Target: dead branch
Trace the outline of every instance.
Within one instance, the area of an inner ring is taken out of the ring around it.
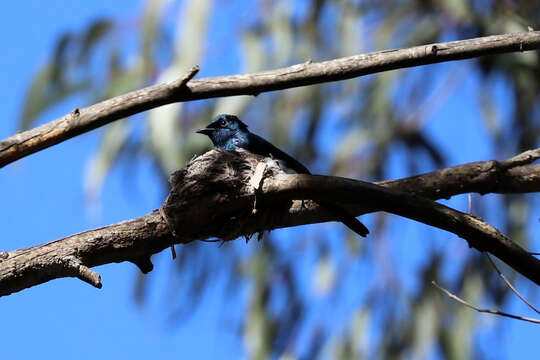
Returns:
[[[540,315],[540,311],[525,298],[511,283],[506,277],[498,268],[495,263],[487,253],[486,256],[488,259],[491,265],[495,270],[499,276],[505,283],[515,295],[533,310]]]
[[[530,32],[498,35],[391,50],[380,51],[321,62],[308,62],[284,68],[256,73],[191,80],[198,71],[198,67],[193,68],[179,79],[173,82],[151,86],[116,97],[85,108],[77,109],[60,118],[33,129],[16,134],[0,142],[0,168],[21,158],[122,118],[170,103],[229,96],[244,95],[256,95],[260,93],[347,79],[390,70],[503,53],[540,49],[540,31]]]
[[[463,299],[452,293],[448,290],[440,286],[434,281],[432,281],[432,284],[444,293],[449,297],[462,304],[478,312],[488,313],[500,316],[507,317],[523,321],[535,323],[540,325],[540,319],[529,318],[507,313],[497,310],[481,308],[477,306],[471,304]]]

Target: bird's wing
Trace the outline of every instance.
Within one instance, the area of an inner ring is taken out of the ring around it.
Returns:
[[[310,171],[300,162],[288,154],[278,148],[263,138],[250,132],[247,141],[240,146],[246,149],[246,150],[259,155],[272,158],[278,161],[284,171],[291,170],[296,173],[303,174],[310,174]]]
[[[278,161],[281,168],[286,172],[293,172],[301,174],[310,174],[309,170],[302,164],[291,156],[273,145],[264,139],[254,134],[249,133],[248,136],[238,143],[237,146],[252,153],[266,157],[270,157]],[[329,201],[318,201],[317,203],[335,216],[337,220],[341,222],[364,238],[370,231],[357,219],[353,216],[344,208],[338,204],[333,203]]]

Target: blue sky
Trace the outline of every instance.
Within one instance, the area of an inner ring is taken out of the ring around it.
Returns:
[[[103,279],[103,289],[97,290],[75,279],[56,280],[0,299],[2,351],[2,358],[89,358],[175,358],[187,355],[203,358],[238,358],[244,349],[233,330],[220,325],[219,312],[223,308],[211,300],[220,295],[220,282],[212,287],[193,316],[187,318],[182,326],[171,328],[165,324],[160,308],[164,300],[162,296],[170,270],[170,254],[166,252],[155,257],[155,269],[150,275],[153,294],[150,298],[151,307],[138,308],[133,300],[134,280],[138,270],[130,263],[105,265],[97,268]],[[68,141],[0,169],[2,239],[0,250],[11,250],[38,244],[88,229],[143,215],[158,207],[163,199],[149,164],[138,166],[137,186],[146,190],[130,200],[125,191],[121,170],[115,169],[105,184],[100,213],[91,213],[84,204],[83,181],[85,167],[98,143],[98,133],[93,132]],[[3,80],[1,90],[4,119],[0,124],[0,139],[14,133],[27,85],[37,69],[48,59],[56,39],[66,30],[77,30],[94,19],[105,16],[123,19],[137,19],[143,1],[122,0],[118,1],[77,1],[51,0],[46,3],[27,0],[23,2],[4,2],[0,7],[4,16],[0,26],[0,39],[4,49],[0,62]],[[448,149],[457,149],[449,154],[451,164],[493,158],[496,154],[490,143],[477,142],[478,135],[485,131],[479,122],[471,121],[481,115],[468,112],[461,125],[464,136],[458,139],[447,136],[452,130],[463,109],[476,109],[473,93],[479,89],[474,77],[465,82],[458,96],[452,96],[444,107],[429,123],[428,131]],[[422,257],[399,257],[402,253],[420,254],[425,239],[420,239],[419,230],[408,221],[394,218],[400,231],[387,235],[399,240],[392,241],[394,266],[406,268],[412,264],[422,263]],[[517,357],[529,355],[536,350],[539,327],[510,320],[500,320],[497,325],[506,333],[503,349]],[[437,231],[435,246],[442,246],[459,254],[467,251],[465,243],[458,239],[452,244]],[[79,103],[50,110],[44,120],[51,120],[66,113]],[[403,174],[398,153],[393,168],[395,177]],[[452,200],[452,205],[464,211],[466,201],[462,197]],[[525,307],[512,302],[508,310],[526,314]],[[481,338],[481,346],[488,352],[494,338]],[[497,88],[494,93],[504,102],[505,88]],[[283,239],[296,231],[290,229],[282,232]],[[491,319],[483,316],[482,323],[491,326]],[[414,287],[414,276],[403,280]],[[405,233],[409,241],[400,241]],[[219,74],[219,69],[211,69],[212,73]],[[325,233],[336,236],[325,228]]]
[[[0,307],[3,318],[0,332],[5,350],[3,358],[85,359],[108,358],[176,358],[181,354],[197,352],[203,358],[214,358],[218,355],[238,353],[241,349],[231,348],[222,354],[221,350],[230,348],[230,337],[220,332],[218,337],[214,313],[209,311],[191,318],[186,325],[172,330],[164,325],[157,306],[152,310],[138,309],[133,300],[134,279],[137,271],[132,264],[123,263],[98,267],[104,287],[99,291],[75,279],[61,279],[0,299]],[[10,250],[37,244],[95,227],[142,215],[159,206],[162,200],[158,191],[152,191],[153,178],[149,168],[142,168],[138,178],[150,190],[138,194],[136,201],[127,200],[120,174],[116,173],[112,175],[103,195],[103,213],[98,216],[90,214],[84,204],[83,179],[86,164],[98,143],[97,133],[89,133],[3,168],[0,175],[0,186],[2,190],[2,249]],[[94,19],[103,16],[135,19],[140,12],[141,1],[66,1],[57,0],[49,2],[33,1],[2,3],[0,9],[5,16],[0,25],[0,38],[5,50],[0,62],[5,86],[0,89],[3,102],[4,119],[0,124],[0,137],[4,138],[14,133],[27,84],[41,64],[47,60],[58,36],[68,30],[77,30]],[[167,278],[170,255],[161,256],[167,260],[150,275],[158,280]],[[49,120],[65,114],[67,108],[57,108],[48,113]],[[155,292],[161,294],[160,283],[156,281]],[[220,344],[214,348],[212,338]],[[193,333],[204,333],[208,336],[197,336]]]

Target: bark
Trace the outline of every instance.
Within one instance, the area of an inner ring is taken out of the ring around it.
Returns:
[[[425,45],[402,49],[380,51],[321,62],[308,62],[285,68],[249,74],[216,77],[192,80],[200,68],[196,66],[176,81],[152,86],[125,94],[88,107],[74,110],[70,113],[60,118],[33,129],[16,134],[0,142],[0,168],[28,155],[125,117],[169,103],[238,95],[256,95],[265,92],[348,79],[384,71],[495,54],[540,49],[540,31],[499,35]]]
[[[470,163],[412,177],[371,184],[356,180],[327,176],[282,174],[270,160],[243,153],[212,151],[194,159],[187,167],[171,175],[171,191],[164,205],[158,210],[139,218],[69,236],[49,243],[15,251],[0,253],[0,297],[56,278],[77,277],[97,287],[101,287],[101,279],[90,267],[115,262],[129,261],[135,264],[145,273],[153,269],[149,257],[171,245],[210,238],[219,238],[225,241],[275,228],[335,220],[332,216],[311,201],[291,201],[297,199],[332,200],[345,205],[355,215],[376,211],[386,211],[413,219],[452,232],[467,240],[471,247],[491,253],[534,282],[540,285],[540,262],[494,228],[473,215],[462,213],[432,201],[468,192],[527,192],[540,190],[539,166],[528,164],[540,157],[540,148],[501,162],[491,161]]]

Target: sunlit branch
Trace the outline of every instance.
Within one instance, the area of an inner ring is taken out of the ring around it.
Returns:
[[[540,31],[530,32],[498,35],[391,50],[387,50],[358,55],[321,62],[308,62],[284,68],[256,73],[191,80],[198,70],[196,66],[176,81],[152,86],[122,95],[113,98],[85,108],[77,109],[60,118],[33,129],[16,134],[0,142],[0,168],[21,158],[112,122],[165,104],[210,98],[241,95],[256,95],[266,92],[322,83],[343,80],[380,72],[448,61],[473,58],[493,54],[540,49]]]

